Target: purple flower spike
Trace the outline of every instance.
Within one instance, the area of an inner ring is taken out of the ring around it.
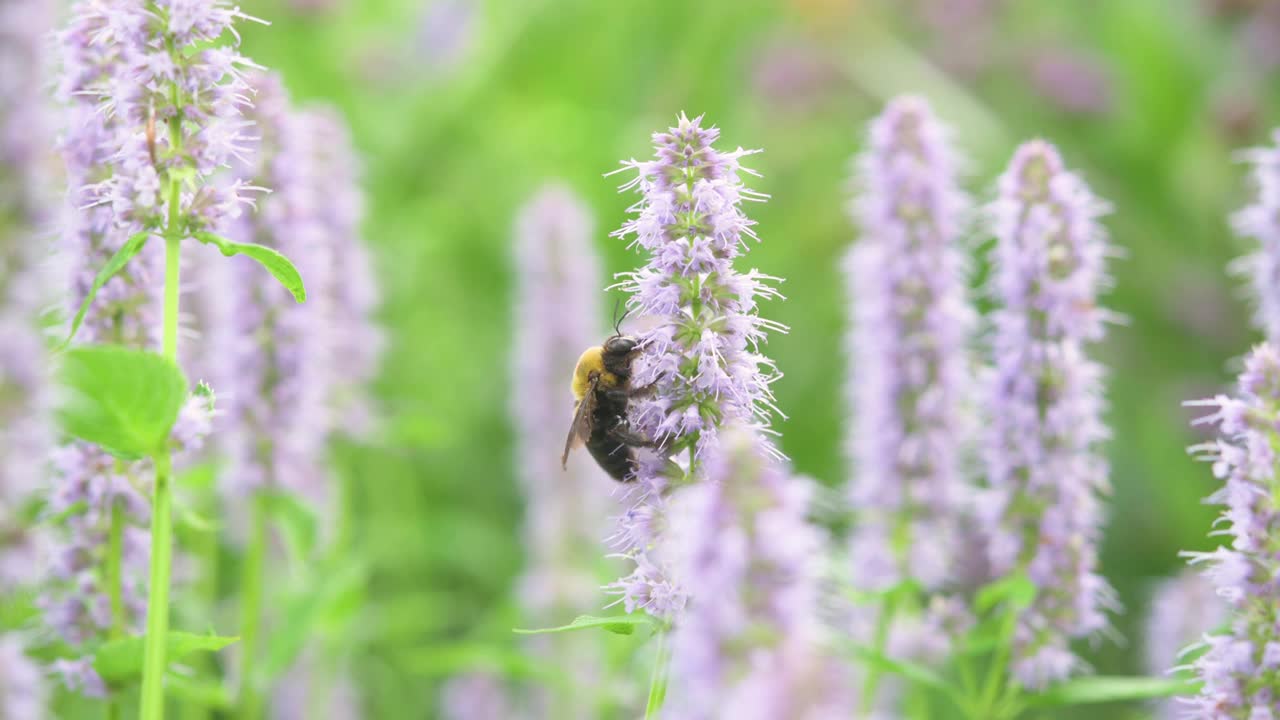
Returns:
[[[592,218],[582,200],[563,185],[546,185],[520,210],[515,229],[516,294],[512,362],[512,416],[516,426],[516,464],[526,501],[524,537],[527,562],[519,592],[529,622],[544,628],[599,606],[600,591],[598,546],[615,506],[611,496],[615,484],[585,452],[571,455],[566,472],[558,456],[545,450],[562,444],[572,400],[565,383],[566,368],[573,368],[582,349],[601,344],[600,262],[592,242]],[[587,685],[600,685],[607,662],[595,641],[577,634],[529,637],[529,652],[567,668]],[[592,718],[596,709],[595,699],[579,693],[558,692],[539,689],[530,701],[544,706],[543,717]]]
[[[211,342],[225,350],[216,357],[220,366],[209,371],[226,402],[226,412],[218,418],[215,434],[228,455],[228,466],[223,474],[223,493],[229,498],[243,498],[266,486],[294,492],[318,502],[325,498],[329,483],[323,460],[324,443],[335,422],[325,394],[333,378],[329,350],[335,342],[327,319],[333,312],[327,292],[314,292],[333,284],[333,254],[328,227],[319,219],[327,199],[320,193],[325,177],[321,172],[314,119],[293,111],[278,76],[254,75],[250,81],[257,98],[254,117],[261,137],[252,162],[236,167],[241,182],[273,188],[271,194],[261,199],[257,212],[240,217],[227,232],[236,242],[257,242],[278,250],[294,262],[312,293],[307,302],[298,305],[286,289],[260,277],[261,268],[246,258],[231,258],[221,284],[208,287],[233,309],[221,318],[229,323],[208,329]]]
[[[862,587],[881,590],[913,577],[929,590],[940,588],[966,552],[957,535],[968,488],[961,467],[962,449],[973,428],[965,411],[970,364],[966,348],[976,318],[966,298],[966,257],[958,243],[961,219],[969,204],[958,188],[949,134],[921,98],[905,97],[894,100],[871,126],[868,150],[857,161],[858,192],[852,210],[862,235],[845,262],[854,317],[846,345],[851,365],[847,388],[854,423],[846,445],[854,468],[849,500],[859,518],[851,545],[855,582]]]
[[[499,718],[511,720],[523,720],[526,716],[513,706],[509,689],[500,678],[488,673],[475,672],[451,677],[441,686],[439,714],[442,720],[495,720]]]
[[[83,0],[72,7],[67,26],[60,32],[61,62],[58,91],[67,123],[60,143],[70,188],[61,248],[69,263],[68,318],[82,304],[99,269],[135,234],[152,232],[147,247],[96,294],[76,340],[154,349],[160,343],[161,231],[175,221],[186,236],[202,230],[220,231],[242,210],[245,186],[215,186],[212,176],[244,153],[248,121],[241,115],[250,100],[241,71],[252,64],[236,52],[234,23],[246,17],[220,0],[158,0],[152,4],[129,0]],[[54,485],[48,506],[52,516],[65,516],[57,530],[49,587],[39,600],[47,623],[72,648],[83,649],[110,628],[136,631],[144,615],[149,546],[146,529],[151,509],[138,488],[151,473],[143,463],[124,463],[85,443],[73,443],[56,451],[52,460]],[[180,416],[173,438],[183,455],[195,452],[208,430],[208,401],[194,399]],[[113,617],[105,571],[112,526],[123,526],[122,616]],[[89,695],[106,692],[87,658],[59,667],[70,688]]]
[[[1024,571],[1039,590],[1033,605],[1022,614],[1015,637],[1014,672],[1025,685],[1036,688],[1066,676],[1080,665],[1068,646],[1069,639],[1093,635],[1106,627],[1105,610],[1114,603],[1111,590],[1096,570],[1101,514],[1097,495],[1108,489],[1108,468],[1099,446],[1109,435],[1103,421],[1102,368],[1087,357],[1087,345],[1102,338],[1108,314],[1097,306],[1097,294],[1108,282],[1103,268],[1109,247],[1098,218],[1107,210],[1077,175],[1065,170],[1056,148],[1041,140],[1021,145],[999,183],[999,197],[989,209],[995,237],[993,288],[1000,307],[993,313],[995,366],[987,388],[989,435],[984,453],[992,497],[983,506],[991,567],[997,576]]]
[[[1146,624],[1145,663],[1147,672],[1157,676],[1169,673],[1170,669],[1183,664],[1182,657],[1185,652],[1196,649],[1204,633],[1221,625],[1227,616],[1227,608],[1216,596],[1216,588],[1204,574],[1188,569],[1179,575],[1162,582],[1155,591]],[[1176,699],[1168,699],[1157,703],[1159,720],[1181,720],[1185,715]]]
[[[46,257],[55,204],[49,169],[49,108],[40,70],[48,63],[45,38],[52,26],[55,4],[46,0],[20,0],[0,5],[0,339],[0,464],[0,588],[12,588],[36,583],[40,564],[35,556],[35,540],[20,516],[23,506],[42,486],[46,473],[41,459],[47,457],[54,440],[49,421],[49,359],[39,322],[41,312],[52,299],[52,282]],[[0,715],[6,702],[4,690],[0,690]]]
[[[1280,128],[1273,132],[1274,145],[1249,151],[1247,156],[1252,164],[1252,177],[1256,192],[1255,202],[1241,210],[1233,217],[1233,225],[1238,235],[1255,240],[1259,246],[1256,252],[1242,259],[1240,269],[1249,274],[1258,307],[1254,316],[1255,323],[1264,333],[1269,343],[1280,343]]]
[[[627,304],[640,323],[652,323],[638,335],[641,350],[632,367],[632,386],[650,389],[648,396],[633,399],[629,421],[634,431],[657,442],[676,458],[683,480],[699,478],[701,456],[716,444],[719,427],[730,422],[765,429],[774,404],[770,385],[779,375],[771,361],[756,350],[769,331],[785,331],[785,327],[758,316],[757,301],[779,295],[769,282],[777,280],[753,270],[742,274],[732,265],[756,237],[752,222],[741,209],[742,201],[765,199],[742,184],[740,159],[754,151],[721,152],[712,147],[720,132],[681,115],[677,127],[654,134],[655,160],[622,163],[637,175],[621,189],[637,189],[644,197],[630,209],[636,216],[613,235],[628,238],[650,256],[643,268],[623,275],[619,287],[631,294]],[[667,579],[663,559],[646,554],[663,528],[663,498],[674,466],[664,458],[650,457],[641,461],[632,485],[633,508],[622,516],[617,537],[621,553],[637,561],[637,571],[615,584],[629,612],[641,607],[657,617],[670,617],[682,607],[685,593]]]
[[[1215,533],[1231,537],[1230,545],[1208,552],[1185,553],[1193,566],[1199,566],[1229,610],[1230,628],[1225,633],[1205,636],[1206,651],[1192,666],[1204,685],[1200,694],[1188,701],[1189,717],[1217,720],[1249,720],[1271,717],[1280,698],[1280,592],[1275,581],[1280,572],[1280,544],[1274,529],[1280,521],[1280,494],[1277,490],[1276,451],[1280,421],[1280,354],[1271,344],[1261,344],[1248,356],[1235,397],[1222,396],[1188,404],[1207,407],[1214,412],[1196,421],[1218,427],[1219,439],[1190,448],[1201,459],[1212,463],[1214,476],[1225,483],[1208,501],[1225,507]],[[1207,632],[1212,612],[1198,611]]]
[[[210,258],[206,265],[226,265],[201,276],[202,342],[219,350],[204,369],[223,401],[214,434],[229,458],[222,489],[228,498],[242,498],[259,488],[272,487],[292,492],[322,505],[330,489],[324,446],[334,431],[364,432],[371,422],[363,387],[377,370],[383,339],[370,317],[378,302],[371,262],[357,232],[362,212],[357,163],[345,128],[332,112],[322,109],[293,110],[278,77],[255,73],[249,79],[257,100],[253,117],[261,137],[252,144],[255,161],[237,164],[235,185],[272,187],[272,193],[259,200],[257,212],[239,217],[226,231],[233,241],[261,243],[282,252],[295,263],[308,289],[308,301],[299,305],[285,288],[264,279],[261,267],[245,258]]]
[[[796,719],[850,717],[854,707],[844,692],[840,668],[822,648],[818,604],[824,545],[822,535],[806,520],[811,488],[807,481],[790,475],[756,433],[731,427],[722,433],[719,448],[709,451],[705,461],[706,480],[676,491],[670,499],[670,529],[664,540],[674,573],[691,599],[672,636],[671,685],[663,717],[675,720],[709,720],[720,718]]]
[[[0,677],[0,716],[8,720],[40,720],[47,717],[47,684],[42,669],[24,654],[23,647],[16,636],[0,636],[0,668],[4,669]]]
[[[272,694],[270,716],[272,720],[305,720],[319,716],[334,720],[361,720],[365,717],[359,690],[342,663],[326,662],[315,648],[308,648],[278,682]]]
[[[558,456],[544,451],[563,442],[566,413],[573,406],[564,382],[565,368],[573,368],[581,349],[601,343],[599,287],[600,263],[591,241],[592,221],[582,201],[565,187],[555,185],[544,188],[521,210],[516,226],[515,261],[518,269],[514,329],[512,414],[517,426],[517,468],[527,496],[526,545],[530,565],[524,581],[526,603],[539,619],[551,619],[558,613],[580,611],[595,600],[599,589],[592,568],[598,565],[598,554],[591,550],[601,537],[611,508],[612,482],[585,453],[573,453],[568,472],[562,470]]]

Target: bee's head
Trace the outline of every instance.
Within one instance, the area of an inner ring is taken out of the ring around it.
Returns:
[[[606,355],[620,356],[627,355],[634,351],[639,343],[635,337],[618,334],[607,339],[603,344],[603,348]]]

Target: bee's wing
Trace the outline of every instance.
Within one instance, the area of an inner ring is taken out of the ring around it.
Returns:
[[[576,406],[573,421],[568,434],[562,458],[562,467],[567,467],[567,459],[572,449],[582,444],[590,437],[592,421],[596,400],[596,393],[598,378],[591,380],[586,392]]]

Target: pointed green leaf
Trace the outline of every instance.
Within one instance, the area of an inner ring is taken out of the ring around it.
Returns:
[[[566,689],[573,688],[572,680],[561,669],[538,658],[510,649],[479,642],[465,642],[456,644],[436,645],[407,651],[400,659],[400,664],[411,674],[435,678],[444,678],[469,672],[481,672],[518,680],[535,680]]]
[[[143,248],[153,232],[148,230],[134,234],[111,256],[95,277],[90,288],[73,319],[68,335],[64,342],[63,347],[69,345],[82,323],[98,292],[107,282],[124,268],[132,258],[136,256]]]
[[[107,684],[117,686],[139,679],[142,671],[145,636],[138,635],[109,641],[98,648],[94,654],[94,668]],[[236,637],[221,637],[213,635],[200,635],[184,632],[172,631],[167,634],[167,657],[171,665],[197,652],[216,652],[238,641]]]
[[[66,393],[57,412],[63,430],[69,435],[98,445],[114,455],[126,459],[139,459],[160,450],[167,441],[180,409],[187,397],[187,382],[181,370],[170,360],[154,353],[122,347],[101,345],[79,347],[69,351],[62,357],[61,380]]]
[[[1029,706],[1037,708],[1056,707],[1084,704],[1142,700],[1183,695],[1193,695],[1199,691],[1199,683],[1183,679],[1148,677],[1118,677],[1096,676],[1071,679],[1053,686],[1038,694],[1029,696],[1026,701]]]
[[[277,523],[281,529],[292,564],[299,566],[307,565],[318,541],[318,522],[315,512],[296,496],[287,492],[265,490],[262,498],[272,519]]]
[[[257,262],[273,275],[278,282],[290,292],[298,304],[306,300],[306,291],[300,274],[292,262],[280,252],[266,246],[247,243],[237,243],[212,233],[198,232],[195,237],[203,243],[215,245],[224,256],[244,255]]]
[[[843,643],[853,655],[869,666],[884,672],[900,676],[920,685],[948,692],[956,691],[946,680],[931,668],[910,661],[894,659],[870,647],[852,643]]]
[[[1014,574],[982,587],[977,593],[974,603],[975,609],[981,614],[989,611],[1002,602],[1008,601],[1013,607],[1021,609],[1029,606],[1034,599],[1037,592],[1035,584],[1024,574]]]
[[[325,621],[351,607],[353,597],[358,601],[369,579],[364,566],[352,561],[348,555],[338,554],[329,561],[312,568],[314,575],[301,585],[301,590],[281,599],[281,621],[271,634],[266,647],[261,652],[262,658],[258,676],[254,681],[254,686],[264,688],[293,665],[310,640],[315,637]]]
[[[614,634],[627,635],[633,634],[636,628],[653,624],[653,618],[643,614],[631,614],[609,617],[580,616],[567,625],[553,628],[537,629],[513,629],[516,634],[542,634],[571,631],[592,628],[601,628]]]
[[[234,699],[229,689],[222,683],[216,680],[197,677],[187,677],[170,672],[166,678],[165,687],[167,696],[183,702],[206,708],[225,711],[231,710],[234,704]]]

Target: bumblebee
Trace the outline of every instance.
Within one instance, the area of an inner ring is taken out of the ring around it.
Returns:
[[[635,338],[617,333],[606,340],[603,344],[584,351],[577,362],[572,379],[572,390],[576,403],[573,421],[569,431],[561,464],[566,467],[569,454],[573,448],[583,444],[602,469],[618,481],[629,481],[636,462],[635,448],[652,444],[630,430],[626,419],[629,399],[636,393],[630,385],[631,364],[638,342]]]

